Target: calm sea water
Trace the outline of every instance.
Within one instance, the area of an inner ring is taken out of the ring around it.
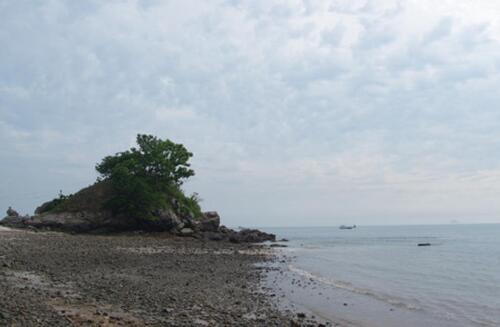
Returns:
[[[379,326],[500,326],[500,225],[444,225],[440,226],[387,226],[359,227],[352,230],[341,230],[335,227],[321,228],[267,228],[266,230],[289,239],[288,247],[284,251],[294,259],[286,263],[290,278],[300,278],[315,281],[314,292],[302,293],[285,286],[286,280],[281,280],[281,288],[288,288],[288,296],[319,315],[329,318],[341,318],[356,325]],[[336,302],[347,299],[354,304],[344,308]],[[416,243],[432,243],[432,247],[418,247]]]

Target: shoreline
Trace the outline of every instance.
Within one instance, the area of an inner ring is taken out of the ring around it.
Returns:
[[[24,230],[9,230],[1,229],[0,234],[0,295],[0,324],[20,326],[242,326],[322,326],[308,318],[298,319],[296,313],[280,311],[275,304],[273,296],[261,291],[261,283],[265,270],[257,267],[275,260],[274,252],[269,246],[240,244],[183,238],[164,234],[136,234],[105,236],[89,235],[73,235],[57,232],[36,232]]]
[[[434,315],[419,308],[408,307],[398,302],[382,299],[375,294],[368,290],[358,290],[352,286],[340,285],[313,273],[295,267],[296,257],[285,249],[276,252],[277,259],[268,266],[268,272],[263,279],[263,283],[270,292],[274,293],[278,307],[281,311],[298,312],[304,312],[310,317],[328,326],[375,327],[393,327],[406,326],[410,327],[427,326],[439,326],[446,327],[469,326],[466,322],[445,319]]]

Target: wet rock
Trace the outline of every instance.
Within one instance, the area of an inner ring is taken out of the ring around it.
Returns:
[[[273,234],[266,233],[256,229],[243,229],[237,232],[234,231],[230,233],[229,240],[234,243],[258,243],[268,241],[275,241],[277,237]]]

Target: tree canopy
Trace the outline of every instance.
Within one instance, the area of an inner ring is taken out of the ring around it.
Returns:
[[[194,155],[181,144],[177,144],[167,139],[163,140],[151,135],[138,134],[136,139],[138,147],[133,147],[129,150],[105,157],[101,162],[96,165],[96,170],[101,174],[100,179],[111,181],[114,193],[107,205],[114,213],[127,215],[140,219],[154,219],[154,210],[169,208],[180,214],[188,214],[196,217],[200,213],[197,196],[186,197],[181,187],[184,181],[195,174],[190,167],[189,159]]]

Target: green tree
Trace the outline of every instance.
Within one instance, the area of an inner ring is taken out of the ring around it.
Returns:
[[[196,197],[187,197],[180,187],[186,179],[194,175],[194,171],[190,168],[189,159],[194,155],[181,144],[177,144],[169,140],[162,140],[151,135],[138,135],[137,137],[137,148],[133,147],[129,150],[105,157],[100,163],[96,165],[96,169],[101,175],[100,179],[111,181],[113,189],[113,196],[107,205],[115,214],[123,214],[140,219],[154,219],[154,211],[158,209],[171,208],[180,214],[196,216],[201,213]]]

